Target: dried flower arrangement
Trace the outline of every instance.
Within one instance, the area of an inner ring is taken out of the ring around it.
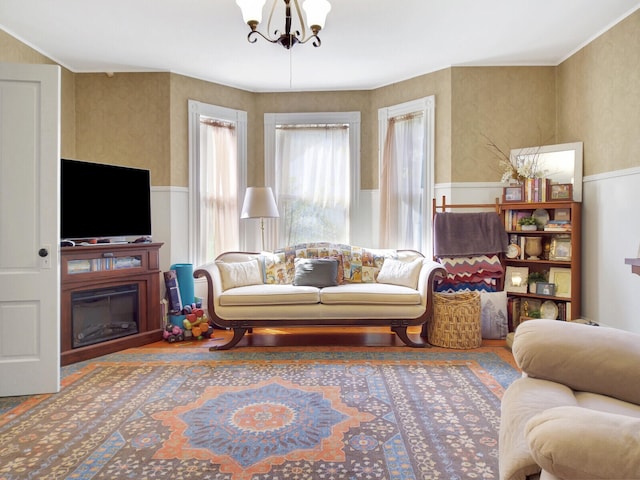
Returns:
[[[546,171],[542,169],[538,162],[539,158],[538,151],[540,147],[534,147],[531,152],[512,159],[509,154],[505,152],[491,140],[486,137],[488,141],[487,147],[489,148],[499,161],[499,167],[502,174],[501,182],[504,183],[514,180],[518,183],[522,183],[528,178],[541,178],[545,176]]]

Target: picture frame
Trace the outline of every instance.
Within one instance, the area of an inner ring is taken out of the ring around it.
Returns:
[[[554,296],[555,294],[555,287],[556,287],[554,283],[541,282],[537,282],[536,285],[536,293],[537,295],[541,295]]]
[[[571,240],[571,236],[554,236],[551,241],[549,255],[549,259],[553,261],[571,261],[572,253]]]
[[[565,298],[571,298],[571,268],[551,267],[549,271],[549,283],[555,284],[555,296]]]
[[[507,187],[504,187],[503,192],[503,203],[516,202],[522,202],[524,198],[524,189],[523,185],[511,185]]]
[[[569,200],[569,201],[573,199],[573,194],[572,190],[573,186],[572,184],[551,184],[550,189],[549,196],[550,200]]]
[[[571,210],[568,208],[557,208],[556,210],[555,208],[554,220],[561,221],[571,221]]]
[[[504,290],[508,292],[517,293],[526,293],[528,288],[527,278],[529,273],[529,267],[523,267],[507,266],[505,276],[505,285]]]

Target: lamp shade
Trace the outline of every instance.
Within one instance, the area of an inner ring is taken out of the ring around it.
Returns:
[[[310,27],[316,26],[323,29],[327,15],[331,9],[330,3],[326,0],[306,0],[303,4],[303,8],[306,14],[307,22]]]
[[[246,23],[253,21],[259,24],[262,20],[262,11],[265,4],[267,0],[236,0],[237,5],[239,6],[242,12],[243,18]]]
[[[271,187],[248,187],[246,190],[240,218],[260,218],[279,217],[279,214],[273,193]]]

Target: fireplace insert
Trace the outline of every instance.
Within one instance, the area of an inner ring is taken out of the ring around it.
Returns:
[[[132,284],[113,287],[95,289],[72,293],[71,298],[72,322],[72,348],[79,348],[138,333],[139,329],[139,315],[138,284]]]

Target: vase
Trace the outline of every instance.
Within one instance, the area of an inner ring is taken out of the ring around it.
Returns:
[[[539,255],[543,252],[542,248],[541,237],[526,237],[525,242],[525,252],[528,256],[528,260],[539,260]]]

